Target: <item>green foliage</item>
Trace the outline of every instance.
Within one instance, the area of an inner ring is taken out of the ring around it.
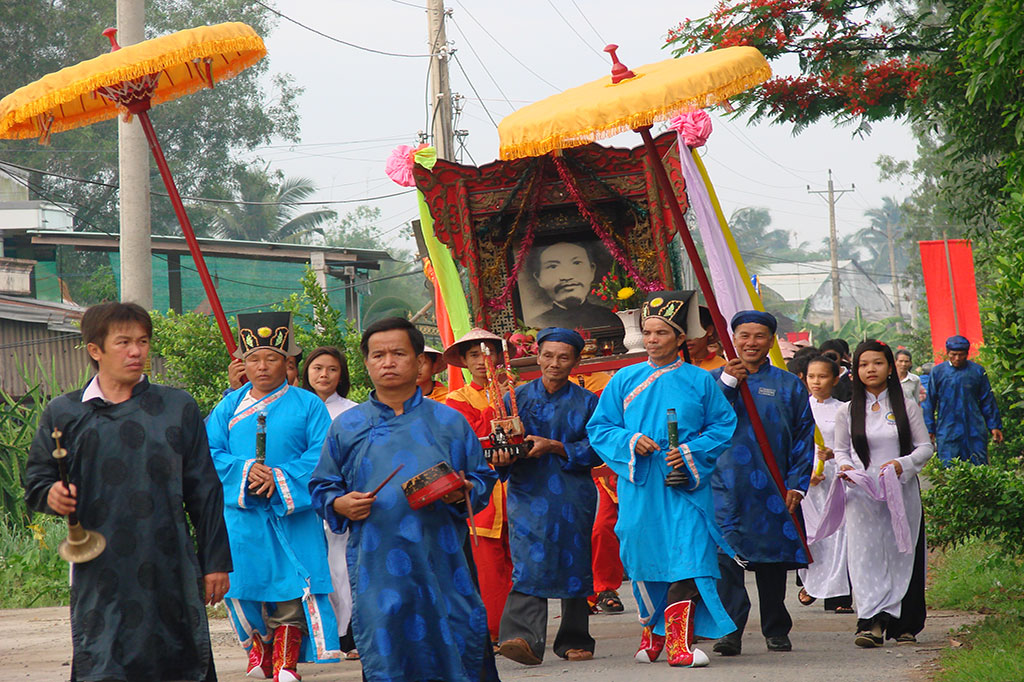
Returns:
[[[340,349],[345,355],[349,370],[351,386],[348,398],[358,402],[365,400],[372,387],[364,366],[359,346],[361,335],[355,324],[345,319],[342,313],[330,304],[327,293],[321,288],[312,269],[308,267],[301,280],[302,294],[292,294],[279,308],[293,313],[296,340],[306,353],[320,346],[334,346]]]
[[[942,670],[935,675],[936,682],[1004,682],[1024,679],[1024,649],[1019,645],[1024,639],[1024,618],[1011,616],[988,616],[981,624],[960,630],[955,636],[966,646],[944,650],[941,659]]]
[[[68,605],[68,585],[68,564],[58,557],[57,548],[67,533],[67,526],[63,519],[47,515],[38,515],[35,523],[27,527],[21,527],[0,521],[0,609]]]
[[[179,314],[169,310],[165,315],[158,312],[152,313],[153,325],[152,352],[164,360],[164,370],[153,377],[154,381],[183,388],[196,400],[203,414],[208,414],[220,400],[224,389],[228,387],[227,369],[231,359],[212,316],[192,312]],[[232,333],[237,334],[237,330],[233,328]]]
[[[930,360],[930,337],[926,328],[901,332],[897,332],[897,323],[901,321],[896,316],[878,321],[867,321],[858,307],[853,318],[847,320],[838,331],[833,330],[832,325],[827,323],[814,324],[804,321],[807,311],[807,304],[804,309],[801,313],[798,324],[802,330],[810,331],[813,345],[819,345],[826,340],[836,338],[844,339],[851,346],[851,351],[864,339],[879,339],[894,348],[902,345],[910,351],[915,362],[920,363]]]
[[[925,471],[932,487],[922,492],[929,543],[941,547],[953,547],[970,539],[980,539],[998,546],[1005,557],[1024,557],[1024,471],[1019,460],[1008,460],[1005,467],[993,465],[977,466],[960,462],[945,468],[935,459]]]

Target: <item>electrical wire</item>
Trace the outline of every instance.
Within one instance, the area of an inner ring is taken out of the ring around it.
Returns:
[[[521,59],[508,49],[492,34],[468,11],[463,3],[456,0],[457,3],[471,20],[478,25],[483,32],[500,48],[516,62],[534,76],[549,86],[556,91],[560,91],[561,89],[546,79],[523,62]]]
[[[415,8],[420,9],[425,11],[429,9],[425,6],[419,5],[401,0],[390,0],[397,4]]]
[[[241,205],[265,206],[288,205],[286,206],[326,205],[360,203],[391,198],[412,193],[415,189],[407,189],[388,194],[335,200],[283,202],[279,201],[255,201],[188,196],[182,195],[183,200],[205,203]],[[77,177],[30,167],[7,161],[0,161],[4,165],[36,173],[43,175],[80,183],[119,189],[119,185],[100,181]],[[150,195],[168,198],[169,194],[150,190]]]
[[[498,125],[494,118],[481,99],[477,90],[465,70],[461,62],[458,58],[457,53],[453,55],[455,61],[466,80],[479,103],[484,110],[488,118],[497,130]]]
[[[511,109],[514,111],[515,107],[497,80],[492,74],[475,49],[465,33],[452,16],[452,23],[463,39],[468,47],[482,67],[487,75],[490,79]]]
[[[566,18],[557,7],[552,0],[547,0],[549,5],[560,18],[581,41],[589,49],[593,52],[601,59],[602,63],[606,63],[606,57],[586,40]]]
[[[327,34],[282,13],[270,6],[258,0],[252,0],[255,4],[260,6],[283,19],[292,23],[304,29],[334,42],[350,47],[371,53],[389,56],[407,58],[422,58],[435,56],[432,54],[409,54],[392,52],[370,48],[346,41]]]
[[[609,44],[598,31],[577,3],[576,0],[571,0],[572,3],[589,27],[593,30],[595,34],[602,43]]]

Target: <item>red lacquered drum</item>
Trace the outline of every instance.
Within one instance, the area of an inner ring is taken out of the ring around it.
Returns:
[[[442,498],[448,494],[462,488],[462,480],[447,462],[440,462],[402,484],[402,488],[407,498],[410,507],[415,510],[426,506]]]

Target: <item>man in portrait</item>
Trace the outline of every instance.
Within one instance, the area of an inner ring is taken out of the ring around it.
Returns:
[[[588,244],[565,241],[536,245],[529,253],[526,264],[527,276],[546,295],[547,301],[537,300],[535,310],[544,306],[543,311],[532,315],[524,314],[526,324],[540,328],[552,326],[572,329],[581,328],[611,327],[622,328],[622,323],[610,309],[587,301],[597,274],[597,265]]]

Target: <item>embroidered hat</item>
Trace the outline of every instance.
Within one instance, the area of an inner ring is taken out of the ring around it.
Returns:
[[[948,338],[945,343],[946,350],[951,351],[968,351],[970,348],[970,341],[965,337],[961,335],[956,335]]]
[[[292,323],[292,315],[288,312],[263,312],[261,313],[238,314],[239,346],[233,355],[242,360],[256,350],[265,349],[273,350],[286,357],[297,356],[303,351],[295,344]]]
[[[656,318],[665,322],[681,333],[692,339],[699,339],[707,334],[700,322],[699,307],[696,300],[696,291],[688,290],[677,290],[675,291],[660,291],[650,292],[641,309],[641,322],[649,318]]]
[[[465,335],[453,343],[444,350],[443,358],[448,365],[463,368],[467,368],[461,357],[463,350],[474,344],[478,345],[482,342],[487,342],[495,352],[494,359],[495,366],[502,365],[504,344],[502,338],[482,328],[473,328]]]

